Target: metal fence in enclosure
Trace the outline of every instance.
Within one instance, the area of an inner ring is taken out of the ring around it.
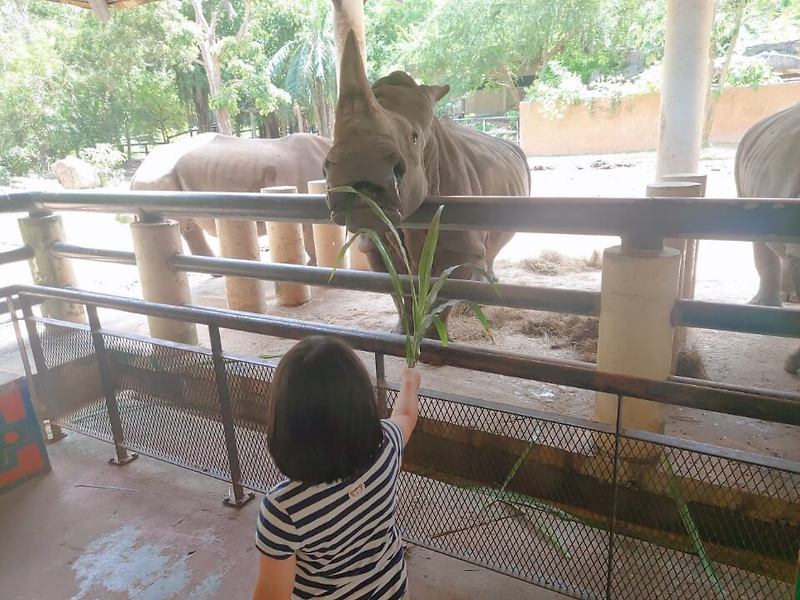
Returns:
[[[400,484],[399,519],[406,540],[577,598],[788,598],[800,536],[800,464],[495,403],[423,391],[420,397],[420,422],[406,451]],[[264,414],[273,365],[224,353],[219,334],[220,327],[294,337],[323,333],[342,336],[355,347],[376,354],[377,392],[390,408],[397,391],[382,380],[383,355],[401,353],[401,337],[218,310],[166,306],[87,293],[27,286],[6,292],[22,313],[37,371],[32,388],[53,423],[115,444],[119,463],[131,459],[131,450],[232,483],[232,502],[246,501],[247,488],[264,492],[281,479],[266,450]],[[126,308],[133,312],[191,320],[209,327],[211,350],[104,331],[97,317],[97,307]],[[591,381],[570,375],[570,366],[555,362],[562,384],[678,403],[691,386],[672,383],[644,394],[639,380],[619,376]],[[89,326],[33,317],[31,304],[42,297],[82,299],[89,315]],[[800,422],[800,414],[780,410],[781,399],[755,398],[786,422]],[[482,350],[482,370],[498,373],[506,356]],[[719,399],[736,400],[734,392],[720,392]],[[476,350],[453,347],[456,357]],[[56,384],[60,393],[47,393]]]
[[[508,141],[518,144],[520,135],[519,130],[519,115],[503,115],[481,116],[470,116],[456,117],[452,118],[453,122],[463,125],[469,126],[495,137],[499,137]]]
[[[800,466],[795,462],[748,454],[631,430],[616,428],[486,401],[426,392],[421,398],[421,420],[405,456],[399,517],[408,540],[578,598],[786,598],[792,585],[800,536]],[[209,308],[162,305],[77,290],[18,285],[0,289],[10,313],[22,313],[36,367],[32,388],[50,422],[114,443],[117,462],[126,463],[134,450],[230,482],[232,504],[245,502],[248,489],[264,491],[279,478],[266,453],[263,418],[272,367],[264,362],[228,355],[222,348],[220,328],[293,339],[320,333],[334,335],[375,356],[378,394],[391,406],[395,391],[383,381],[383,355],[403,356],[403,338],[388,334]],[[447,203],[442,228],[601,234],[655,238],[676,237],[786,241],[800,238],[800,200],[512,198],[468,198],[430,198],[403,226],[424,227],[438,203]],[[422,355],[447,365],[796,426],[800,425],[798,395],[689,380],[652,381],[600,372],[589,364],[549,360],[465,346],[427,343]],[[22,193],[0,195],[0,212],[70,210],[137,213],[141,218],[176,215],[284,221],[330,222],[321,196],[199,193]],[[168,262],[173,269],[391,293],[387,275],[343,271],[331,282],[329,269],[175,255]],[[800,338],[800,312],[784,309],[679,300],[673,308],[673,324]],[[443,288],[443,295],[514,307],[598,315],[599,295],[593,292],[502,285],[499,298],[487,283],[453,281]],[[211,350],[107,332],[98,320],[97,307],[196,323],[208,327]],[[68,302],[87,307],[89,327],[34,317],[31,306],[44,300]],[[132,253],[75,246],[62,241],[48,245],[47,255],[136,264]],[[32,249],[23,247],[0,254],[0,264],[31,258]]]

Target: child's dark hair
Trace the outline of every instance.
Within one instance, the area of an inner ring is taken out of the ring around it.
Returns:
[[[315,336],[307,338],[295,345],[280,361],[271,383],[267,415],[267,441],[269,450],[277,466],[289,479],[309,484],[315,484],[349,478],[367,468],[377,455],[382,439],[379,411],[371,380],[361,360],[345,343],[333,338]]]

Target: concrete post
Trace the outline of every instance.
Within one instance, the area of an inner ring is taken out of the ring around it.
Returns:
[[[662,250],[642,250],[614,247],[604,251],[601,291],[601,306],[597,360],[598,369],[603,371],[664,381],[671,374],[673,327],[671,321],[672,310],[677,297],[680,254],[677,250],[667,247]],[[622,408],[622,427],[658,432],[664,431],[664,407],[658,403],[625,397]],[[604,423],[615,424],[617,399],[613,394],[597,393],[595,400],[595,419]]]
[[[187,274],[171,269],[168,262],[172,255],[181,253],[182,245],[178,222],[171,220],[154,222],[135,222],[131,224],[131,231],[143,297],[146,301],[177,305],[191,304],[192,300]],[[192,323],[149,316],[148,321],[150,333],[152,337],[193,345],[197,343],[196,325]]]
[[[337,265],[337,256],[345,242],[345,227],[333,224],[314,224],[312,226],[317,266],[321,267],[349,269],[348,255],[344,256],[341,262]],[[324,194],[327,188],[327,182],[323,180],[308,181],[308,194]]]
[[[270,256],[273,263],[305,265],[306,261],[306,255],[303,240],[302,226],[298,223],[267,222],[266,226],[270,245]],[[276,297],[277,303],[281,306],[299,306],[309,301],[311,297],[309,285],[296,283],[275,282]],[[299,190],[294,186],[275,186],[261,189],[261,193],[290,193],[297,194]]]
[[[714,12],[714,0],[668,0],[665,40],[657,162],[657,179],[664,174],[697,172],[705,111],[704,107],[708,81],[708,59]]]
[[[258,261],[260,260],[257,226],[255,222],[223,219],[217,219],[216,224],[221,256],[227,258]],[[266,306],[263,281],[257,279],[225,276],[224,281],[228,309],[259,313],[265,312]]]
[[[336,57],[337,84],[339,78],[342,55],[349,30],[353,30],[365,65],[366,65],[366,51],[364,29],[364,0],[332,0],[334,9],[333,15],[334,41]]]
[[[668,239],[664,241],[665,246],[677,249],[681,255],[678,285],[678,298],[692,298],[694,294],[694,275],[696,271],[695,261],[697,244],[697,240],[675,239]],[[659,197],[678,198],[687,197],[698,198],[702,196],[705,187],[703,183],[690,181],[671,181],[647,185],[646,193],[647,197]],[[673,363],[676,363],[679,352],[686,345],[687,337],[687,330],[684,326],[676,329],[673,341]]]
[[[34,284],[55,287],[77,287],[77,281],[71,260],[55,256],[49,251],[52,243],[65,241],[63,224],[61,216],[49,214],[33,215],[18,219],[18,225],[23,242],[34,250],[34,257],[28,260]],[[86,323],[85,311],[82,305],[54,300],[46,300],[42,307],[42,315],[55,319],[78,323]]]

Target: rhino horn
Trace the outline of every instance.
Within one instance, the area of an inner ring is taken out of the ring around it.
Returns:
[[[340,68],[340,75],[339,104],[345,98],[359,105],[368,112],[374,112],[380,107],[367,79],[364,62],[356,40],[354,32],[351,28],[347,36],[342,56]]]

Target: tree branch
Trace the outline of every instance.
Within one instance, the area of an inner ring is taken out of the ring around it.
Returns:
[[[208,34],[207,33],[209,29],[209,24],[204,15],[201,0],[190,0],[195,13],[195,20],[198,25],[202,28],[204,34]]]
[[[237,33],[235,38],[236,42],[240,42],[244,37],[247,33],[250,21],[252,4],[251,0],[245,0],[245,4],[243,20]]]

